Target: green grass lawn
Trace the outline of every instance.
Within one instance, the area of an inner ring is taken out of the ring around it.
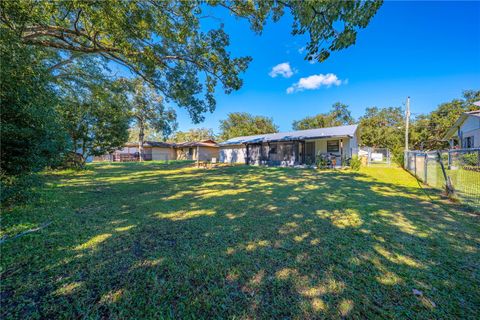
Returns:
[[[423,190],[411,175],[398,168],[364,168],[359,172],[250,167],[221,167],[209,170],[190,167],[188,163],[148,163],[91,164],[85,172],[59,172],[45,174],[46,187],[41,190],[40,201],[2,213],[2,233],[8,237],[51,221],[47,228],[1,243],[1,318],[92,318],[177,318],[229,318],[234,319],[271,318],[285,319],[340,318],[478,319],[480,315],[480,227],[478,215],[439,198],[436,191]]]

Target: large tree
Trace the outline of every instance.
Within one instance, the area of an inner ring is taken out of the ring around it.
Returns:
[[[58,157],[64,148],[66,135],[58,121],[58,117],[55,111],[55,107],[59,101],[52,83],[52,78],[46,67],[37,61],[41,58],[39,54],[30,48],[20,45],[14,41],[10,31],[0,27],[0,118],[1,148],[0,177],[21,175],[40,170],[54,162]]]
[[[201,1],[166,1],[162,0],[130,1],[107,0],[101,1],[50,1],[6,0],[0,2],[0,23],[13,32],[23,44],[52,49],[64,60],[51,65],[53,69],[67,64],[84,55],[96,55],[123,65],[152,85],[167,99],[188,110],[194,122],[202,122],[205,112],[215,110],[214,93],[218,83],[228,93],[241,87],[242,81],[239,76],[247,67],[250,57],[233,58],[228,50],[229,38],[222,26],[211,14],[211,7],[223,8],[236,17],[248,19],[253,31],[260,33],[268,20],[278,21],[287,11],[293,18],[292,35],[308,34],[310,39],[306,46],[306,59],[323,61],[334,51],[343,49],[355,43],[358,30],[366,27],[381,5],[383,1],[298,1],[294,0],[274,1],[255,1],[245,0],[223,1],[219,0]]]
[[[0,170],[0,203],[2,207],[11,203],[27,200],[30,196],[32,188],[37,185],[38,179],[32,173],[53,165],[60,159],[66,143],[66,135],[58,120],[58,116],[54,107],[60,102],[53,87],[51,74],[45,66],[37,62],[42,57],[33,49],[20,45],[12,39],[10,32],[0,27]]]
[[[273,119],[267,117],[261,116],[254,116],[250,114],[242,112],[228,114],[227,119],[220,121],[220,131],[221,131],[219,136],[221,140],[227,140],[235,137],[278,132],[278,126],[273,123]]]
[[[88,156],[107,154],[119,148],[127,141],[130,118],[128,112],[130,107],[124,90],[126,86],[117,82],[112,83],[108,82],[103,82],[101,86],[95,85],[91,85],[86,87],[64,88],[64,92],[62,96],[62,101],[57,109],[61,119],[63,126],[68,133],[71,143],[70,151],[80,155],[83,163]]]
[[[181,131],[175,132],[171,138],[169,140],[172,142],[180,143],[178,142],[196,141],[211,140],[215,140],[216,138],[215,134],[214,134],[212,129],[206,128],[194,128],[187,131]]]
[[[354,124],[354,120],[348,108],[348,105],[339,102],[335,102],[332,106],[331,110],[327,113],[321,113],[314,116],[304,118],[293,122],[292,126],[294,130],[304,130],[309,129],[329,127]]]
[[[361,145],[371,147],[388,148],[396,152],[403,146],[404,140],[404,113],[401,107],[387,107],[385,108],[371,107],[366,109],[365,114],[360,119]]]
[[[162,99],[151,86],[144,84],[140,79],[136,79],[132,82],[133,90],[133,97],[131,103],[132,108],[131,113],[135,128],[138,128],[138,138],[140,161],[144,160],[144,154],[145,130],[149,129],[162,135],[162,137],[166,138],[177,128],[176,118],[176,114],[174,110],[170,108],[166,108]]]

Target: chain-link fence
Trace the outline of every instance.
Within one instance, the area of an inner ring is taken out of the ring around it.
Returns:
[[[387,148],[361,147],[353,150],[353,154],[358,154],[358,155],[362,162],[362,165],[367,166],[384,166],[389,167],[391,164],[391,151]]]
[[[426,184],[435,188],[447,191],[464,203],[469,205],[480,211],[480,148],[475,149],[454,149],[446,151],[434,151],[430,152],[418,151],[409,151],[405,153],[405,168]]]

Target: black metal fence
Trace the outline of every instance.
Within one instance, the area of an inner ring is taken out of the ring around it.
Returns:
[[[405,168],[423,182],[428,185],[439,189],[444,190],[464,203],[480,211],[480,147],[473,149],[455,149],[444,151],[432,151],[428,152],[420,151],[407,151],[405,154]]]

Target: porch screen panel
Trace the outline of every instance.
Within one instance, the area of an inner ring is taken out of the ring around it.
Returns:
[[[252,164],[260,164],[261,158],[262,148],[260,144],[250,144],[248,145],[249,151],[249,162]]]

